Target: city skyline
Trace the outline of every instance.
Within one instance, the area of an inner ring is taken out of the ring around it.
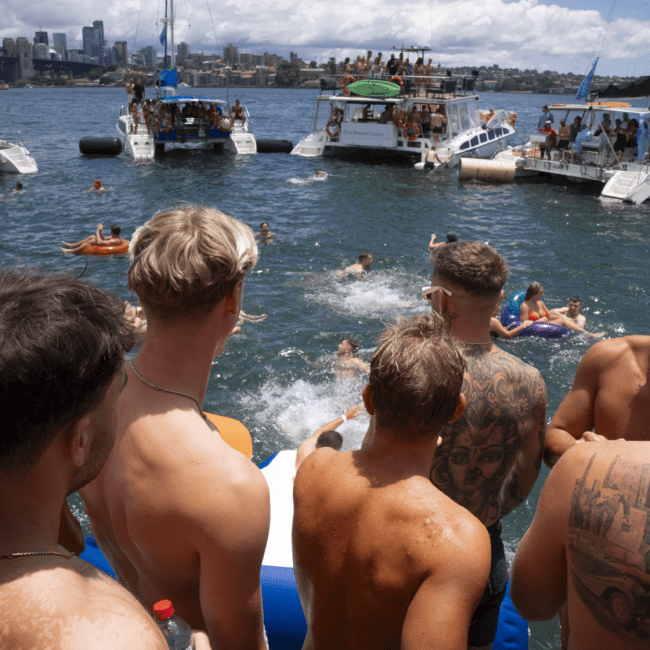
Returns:
[[[175,45],[186,42],[191,52],[222,53],[227,43],[232,43],[243,52],[254,54],[274,51],[286,59],[293,50],[305,61],[326,62],[331,56],[339,60],[370,50],[389,56],[393,46],[425,45],[431,47],[431,58],[445,67],[492,65],[583,74],[588,70],[594,57],[600,55],[598,74],[636,77],[650,73],[650,24],[647,0],[618,0],[614,13],[612,0],[592,0],[589,11],[577,0],[468,0],[416,2],[407,12],[397,12],[388,0],[377,0],[370,17],[366,5],[348,7],[333,0],[329,3],[310,4],[299,2],[289,12],[260,4],[237,5],[229,15],[206,6],[196,8],[191,16],[186,15],[187,4],[178,5],[176,11]],[[68,48],[82,45],[82,28],[91,26],[93,17],[103,23],[105,41],[112,47],[116,41],[127,41],[129,53],[151,46],[163,53],[158,39],[162,26],[157,7],[136,7],[131,0],[117,0],[109,11],[93,0],[81,7],[74,1],[55,10],[38,0],[27,5],[16,0],[7,0],[7,27],[0,32],[0,38],[30,37],[37,31],[67,34]],[[78,16],[90,14],[91,18],[79,25]],[[344,23],[337,17],[338,9],[346,15]]]

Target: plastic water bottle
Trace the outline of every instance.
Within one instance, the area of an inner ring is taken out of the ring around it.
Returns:
[[[154,617],[166,640],[170,650],[195,650],[195,646],[190,626],[182,619],[174,614],[174,608],[170,600],[162,600],[154,604],[153,609]]]

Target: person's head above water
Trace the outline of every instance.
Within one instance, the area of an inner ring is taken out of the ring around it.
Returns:
[[[359,264],[361,264],[364,268],[371,265],[373,260],[372,259],[372,255],[369,253],[363,253],[359,255]]]
[[[346,337],[339,345],[337,349],[337,354],[340,356],[348,354],[354,355],[358,350],[359,346],[357,340],[350,337]]]
[[[166,320],[193,315],[199,317],[210,312],[217,304],[231,293],[235,287],[256,264],[258,253],[252,230],[247,225],[214,209],[192,205],[187,205],[156,215],[134,233],[130,248],[131,263],[127,273],[128,287],[138,295],[148,314]]]
[[[425,434],[440,429],[454,418],[458,408],[465,367],[465,362],[454,341],[445,331],[443,321],[437,314],[430,313],[416,316],[408,320],[400,318],[379,337],[379,346],[372,356],[369,385],[372,397],[372,405],[378,426],[403,430],[407,422],[411,431]]]
[[[101,187],[101,181],[99,180],[95,180],[94,182],[94,186],[97,188]]]
[[[260,226],[260,232],[268,232],[270,229],[268,222],[262,222],[262,224]]]
[[[121,227],[117,224],[113,224],[111,227],[111,235],[116,236],[116,237],[120,235],[121,231]]]
[[[452,231],[446,234],[446,242],[449,243],[453,243],[458,241],[458,234]]]

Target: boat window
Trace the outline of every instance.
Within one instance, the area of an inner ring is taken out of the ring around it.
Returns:
[[[460,150],[464,150],[468,148],[470,143],[468,142],[470,141],[466,141],[462,143],[459,148]]]
[[[471,126],[472,128],[479,127],[481,123],[479,112],[478,103],[477,101],[473,101],[468,104],[468,109],[470,118]]]
[[[479,142],[479,140],[478,136],[474,136],[471,141],[471,146],[478,146]]]
[[[481,143],[484,143],[488,141],[488,138],[486,133],[481,133],[480,135],[480,139]]]
[[[472,125],[471,124],[468,103],[463,103],[457,105],[460,121],[461,130],[466,131],[470,129]]]
[[[494,132],[497,137],[500,137],[503,133],[503,129],[500,127],[496,127],[498,128],[494,129]]]
[[[460,121],[457,108],[455,105],[446,105],[448,121],[448,127],[450,131],[450,137],[454,137],[460,133]]]
[[[492,130],[488,132],[489,141],[490,140],[494,140],[496,136],[494,130]]]

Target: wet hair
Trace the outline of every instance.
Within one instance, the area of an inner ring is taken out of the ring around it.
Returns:
[[[260,230],[265,224],[268,227],[270,227],[268,223],[269,222],[262,222],[260,226]]]
[[[371,257],[371,254],[369,253],[361,253],[359,256],[359,263]]]
[[[569,298],[569,302],[580,303],[581,303],[581,300],[579,296],[577,295],[575,295]]]
[[[121,229],[119,225],[117,224],[113,224],[111,227],[111,234],[117,236],[119,236],[121,232]]]
[[[17,182],[15,187],[19,190],[22,190],[23,186],[22,182]]]
[[[543,289],[543,284],[536,282],[532,282],[527,288],[525,296],[525,301],[530,300],[533,296],[537,294]]]
[[[352,352],[354,355],[358,351],[359,347],[358,341],[353,338],[349,337],[343,339],[343,342],[347,342],[351,347],[352,348]]]
[[[498,296],[509,276],[509,267],[504,258],[494,249],[482,242],[472,241],[461,241],[447,244],[433,249],[431,259],[434,266],[434,274],[439,278],[457,286],[468,293],[479,297],[483,296],[487,297]]]
[[[446,239],[447,243],[453,243],[458,241],[458,237],[457,233],[453,232],[449,232],[446,236]]]
[[[137,294],[147,311],[167,320],[188,315],[202,316],[207,313],[233,290],[235,286],[257,262],[257,248],[252,230],[245,224],[214,209],[193,205],[187,205],[156,215],[134,233],[130,247],[131,264],[127,272],[128,287]]]
[[[404,425],[409,424],[423,433],[441,429],[455,414],[463,380],[465,362],[453,339],[446,333],[442,319],[435,312],[414,316],[409,320],[400,318],[379,337],[379,346],[372,357],[369,381],[376,420],[379,425],[405,430]]]
[[[339,452],[342,447],[343,441],[343,437],[338,431],[334,430],[335,431],[326,431],[320,434],[316,442],[316,448],[329,447],[334,449]]]
[[[3,433],[0,437],[0,472],[31,468],[40,458],[62,427],[74,421],[91,410],[100,402],[123,362],[123,352],[133,346],[133,333],[124,317],[124,301],[66,275],[41,275],[29,270],[1,269],[0,274],[0,407],[3,418]]]

